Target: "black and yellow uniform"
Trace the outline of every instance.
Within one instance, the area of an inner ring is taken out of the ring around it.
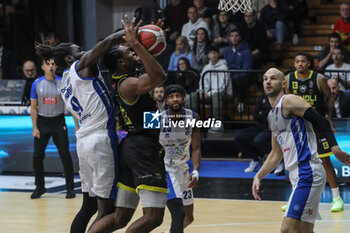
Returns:
[[[118,187],[133,192],[138,192],[139,189],[144,189],[159,192],[167,193],[167,189],[166,176],[164,164],[164,150],[159,141],[159,130],[155,130],[143,129],[143,113],[146,111],[157,111],[156,103],[151,93],[139,95],[133,103],[129,103],[123,99],[119,93],[119,85],[127,78],[127,74],[120,76],[113,76],[113,81],[112,85],[114,90],[114,97],[119,113],[119,121],[123,129],[128,132],[127,136],[120,142],[119,148],[120,180],[118,183]]]
[[[297,71],[290,73],[287,77],[287,87],[290,93],[300,96],[323,116],[327,113],[327,107],[324,95],[320,89],[319,82],[319,73],[312,71],[311,70],[308,78],[304,80],[298,78]],[[321,138],[316,135],[318,139],[318,151],[319,157],[326,157],[332,154],[330,147],[326,139]]]

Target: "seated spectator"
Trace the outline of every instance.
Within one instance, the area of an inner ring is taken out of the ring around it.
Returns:
[[[211,16],[210,9],[206,6],[204,4],[204,0],[193,0],[193,3],[194,5],[197,9],[198,14],[199,18],[203,18],[204,21],[209,25],[211,25]]]
[[[201,77],[199,84],[199,97],[206,102],[211,102],[212,104],[213,117],[217,119],[222,119],[222,113],[221,109],[223,105],[225,98],[232,96],[232,86],[230,77],[228,76],[226,72],[205,72],[209,70],[214,70],[223,71],[227,70],[227,65],[226,60],[220,58],[219,48],[215,45],[210,47],[208,55],[210,62],[204,67],[202,72]],[[198,111],[198,93],[191,93],[191,107],[196,111]]]
[[[177,75],[179,80],[179,84],[183,86],[185,88],[186,92],[186,93],[190,93],[196,91],[199,87],[200,74],[194,69],[192,68],[188,59],[184,57],[183,57],[179,59],[178,64],[178,71]]]
[[[252,67],[257,68],[262,63],[264,59],[263,55],[266,47],[266,35],[264,26],[257,19],[255,12],[251,12],[247,12],[244,14],[245,24],[243,24],[242,28],[243,40],[247,42],[253,56],[253,63]]]
[[[327,81],[334,99],[334,116],[332,117],[341,118],[349,118],[350,116],[350,93],[345,92],[340,90],[340,86],[338,80],[336,79],[329,79]]]
[[[191,5],[191,1],[185,0],[171,0],[167,5],[164,11],[165,21],[165,27],[169,28],[169,33],[175,38],[179,35],[180,35],[183,25],[187,22],[188,18],[187,15],[187,11],[190,5]]]
[[[160,86],[156,87],[153,91],[153,97],[157,104],[157,107],[160,112],[164,111],[166,109],[166,105],[164,99],[164,88],[163,86]]]
[[[164,86],[167,86],[173,84],[178,84],[182,86],[183,86],[187,93],[195,92],[198,89],[200,76],[198,72],[194,69],[191,66],[189,61],[186,57],[182,57],[178,59],[177,72],[168,72],[168,77],[166,81],[165,82]]]
[[[229,39],[232,45],[226,47],[224,54],[224,57],[227,62],[228,68],[230,70],[251,70],[252,66],[252,55],[248,45],[245,41],[243,41],[239,30],[232,30]],[[244,103],[249,83],[249,74],[242,72],[232,72],[231,76],[234,89],[237,94],[239,102],[237,108],[239,113],[242,113],[244,110]]]
[[[286,11],[287,10],[283,9],[283,5],[278,3],[277,0],[269,0],[269,4],[264,7],[261,11],[260,17],[260,21],[265,25],[267,37],[276,39],[277,45],[277,49],[280,49],[283,42],[287,34],[287,28],[285,24]]]
[[[334,32],[329,35],[329,45],[326,46],[322,51],[318,53],[317,58],[319,62],[318,67],[322,70],[323,70],[328,66],[334,63],[331,57],[334,48],[337,47],[341,46],[341,39],[339,34]],[[344,49],[344,60],[347,64],[350,60],[350,51],[346,49]]]
[[[203,68],[209,61],[208,54],[208,50],[210,45],[210,41],[209,36],[207,32],[204,28],[198,28],[196,34],[197,35],[194,42],[193,50],[193,56],[192,67],[198,71],[199,72],[201,72]]]
[[[350,49],[350,4],[349,2],[345,2],[340,5],[340,13],[341,19],[335,22],[333,30],[333,32],[336,32],[340,34],[341,38],[341,40],[346,48],[349,49]]]
[[[48,34],[46,38],[47,43],[48,41],[49,46],[54,47],[58,45],[59,43],[59,39],[57,35],[54,33],[52,32]]]
[[[254,171],[266,154],[270,152],[271,148],[271,132],[268,127],[267,117],[271,108],[271,106],[266,95],[262,94],[258,99],[256,105],[253,115],[254,119],[257,123],[253,125],[238,132],[238,133],[235,137],[234,143],[238,146],[240,151],[246,156],[252,159],[248,167],[243,172],[254,172]]]
[[[232,30],[238,29],[236,25],[232,24],[229,20],[230,20],[230,16],[227,11],[221,10],[220,10],[217,16],[217,21],[214,25],[213,32],[213,37],[214,41],[218,46],[220,50],[220,54],[223,54],[226,47],[229,43],[229,35]]]
[[[267,5],[269,2],[269,0],[252,0],[251,2],[252,6],[252,10],[256,12],[258,18],[260,17],[260,13],[263,7]]]
[[[33,61],[29,60],[28,60],[23,63],[22,72],[23,70],[23,75],[22,77],[27,80],[26,81],[24,91],[23,102],[25,105],[29,105],[30,103],[30,95],[31,87],[36,78],[38,78],[38,77],[35,64]]]
[[[192,6],[188,8],[188,12],[187,14],[189,21],[185,24],[184,24],[182,28],[181,35],[186,37],[188,40],[190,46],[192,49],[194,41],[196,37],[196,32],[198,28],[205,28],[210,36],[210,32],[208,24],[201,18],[199,18],[197,10],[197,8],[193,6]]]
[[[329,77],[334,79],[338,79],[340,83],[340,87],[342,91],[346,91],[346,89],[350,89],[350,65],[343,62],[344,57],[343,50],[341,47],[335,47],[333,50],[332,55],[332,59],[334,62],[334,64],[327,66],[325,70],[330,70],[333,72],[325,72],[325,75]],[[342,71],[349,71],[347,72],[340,72]]]
[[[179,58],[184,57],[186,57],[192,64],[192,54],[187,38],[183,36],[179,36],[176,40],[176,45],[175,50],[172,54],[170,60],[168,68],[169,71],[176,71]]]

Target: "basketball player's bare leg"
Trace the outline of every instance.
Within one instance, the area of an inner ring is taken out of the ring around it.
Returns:
[[[184,228],[184,229],[194,221],[193,213],[194,207],[194,206],[192,203],[191,205],[185,206],[184,207],[185,212],[184,225],[183,224]]]
[[[283,220],[281,228],[281,233],[313,233],[314,224],[302,221],[288,217],[285,217]]]
[[[115,199],[105,199],[97,197],[97,201],[98,211],[96,219],[93,222],[90,227],[90,228],[98,221],[105,216],[112,213],[114,211],[114,207]]]

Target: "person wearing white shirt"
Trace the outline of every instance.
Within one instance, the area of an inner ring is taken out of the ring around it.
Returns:
[[[196,32],[198,28],[205,28],[207,31],[209,35],[209,37],[211,37],[209,27],[207,23],[202,19],[204,18],[199,18],[197,8],[193,6],[190,6],[188,10],[187,15],[189,19],[189,21],[185,24],[184,24],[182,28],[181,35],[187,37],[189,44],[192,49],[194,41],[194,40],[196,37]]]
[[[345,89],[350,89],[350,65],[343,62],[344,56],[344,50],[340,47],[335,47],[331,55],[334,62],[335,63],[328,66],[327,66],[325,70],[334,71],[332,72],[326,72],[325,75],[331,78],[335,78],[339,80],[340,84],[340,90],[345,91],[347,90]],[[346,72],[340,72],[342,71],[348,71]]]

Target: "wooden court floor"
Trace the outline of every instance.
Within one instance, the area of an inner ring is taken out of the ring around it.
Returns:
[[[279,228],[283,217],[280,206],[285,203],[280,202],[233,200],[209,199],[195,199],[195,222],[184,231],[187,233],[224,233],[228,232],[247,233],[266,233],[279,232]],[[69,226],[75,214],[81,206],[82,195],[77,195],[77,198],[69,200],[64,199],[64,194],[44,194],[42,199],[34,200],[29,200],[30,193],[16,192],[0,192],[0,233],[56,233],[69,232]],[[350,231],[350,205],[345,205],[345,211],[340,213],[329,213],[330,204],[321,204],[321,211],[322,220],[316,223],[315,233],[344,233]],[[170,223],[170,214],[166,211],[163,224],[152,232],[157,233],[166,232]],[[135,214],[134,219],[141,216],[141,210],[139,207]],[[125,232],[122,229],[117,232]]]

